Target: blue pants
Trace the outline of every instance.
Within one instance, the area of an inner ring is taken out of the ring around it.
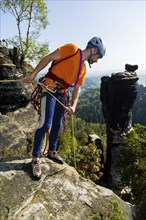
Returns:
[[[60,130],[62,126],[62,121],[63,115],[65,110],[63,106],[52,97],[52,96],[47,93],[45,93],[41,100],[41,114],[39,122],[39,126],[35,133],[34,141],[34,145],[33,154],[32,152],[33,157],[40,157],[42,147],[46,131],[50,131],[49,140],[49,150],[56,151],[57,147],[57,143]],[[53,95],[62,102],[63,102],[65,94],[66,93],[57,93],[57,92],[53,94]]]

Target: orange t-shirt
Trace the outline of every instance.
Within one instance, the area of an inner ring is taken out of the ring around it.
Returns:
[[[71,86],[75,84],[76,81],[78,76],[78,72],[80,64],[80,52],[78,47],[73,44],[69,43],[71,44],[67,44],[59,48],[58,47],[60,54],[60,59],[54,62],[54,63],[58,62],[60,62],[53,67],[50,71],[58,77],[62,79]],[[77,84],[81,85],[85,84],[84,83],[86,72],[86,66],[84,62],[82,60],[82,66],[79,79],[77,83]],[[46,78],[46,80],[45,82],[47,85],[50,84],[54,85],[55,83],[52,79]],[[76,53],[77,54],[67,59],[66,58],[74,54]],[[50,89],[53,89],[53,87],[51,88],[50,86]],[[62,61],[60,60],[64,60]]]

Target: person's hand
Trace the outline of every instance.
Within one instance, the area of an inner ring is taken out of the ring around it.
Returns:
[[[22,82],[27,83],[27,84],[32,83],[35,78],[36,77],[32,74],[28,76],[27,76],[22,79]]]
[[[75,112],[75,108],[72,106],[70,106],[66,108],[67,112],[66,111],[67,116],[68,114],[71,115]]]

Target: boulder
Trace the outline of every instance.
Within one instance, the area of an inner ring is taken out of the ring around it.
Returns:
[[[30,142],[33,137],[34,132],[38,125],[38,117],[37,112],[33,109],[32,105],[28,105],[26,108],[22,108],[13,112],[10,112],[5,115],[0,114],[0,157],[2,158],[18,156],[20,157],[28,156],[30,150]]]
[[[98,213],[105,219],[109,211],[110,213],[109,205],[111,202],[116,200],[120,205],[123,214],[127,220],[133,220],[133,216],[134,212],[131,204],[125,202],[110,190],[95,184],[95,183],[80,176],[73,167],[71,167],[66,164],[60,165],[46,158],[41,158],[42,174],[42,178],[39,180],[33,179],[31,171],[31,159],[25,158],[22,159],[16,158],[7,159],[1,161],[1,170],[0,174],[1,184],[1,195],[0,220],[17,220],[15,219],[23,220],[33,219],[50,220],[88,220],[93,219],[93,216]]]

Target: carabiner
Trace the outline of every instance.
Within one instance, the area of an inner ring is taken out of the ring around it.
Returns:
[[[38,84],[42,85],[50,92],[55,93],[57,92],[57,89],[53,90],[52,90],[47,87],[51,87],[55,88],[57,87],[51,84],[47,84],[49,85],[45,86],[44,83],[39,82]]]
[[[56,93],[57,91],[57,89],[53,90],[52,90],[47,87],[51,87],[55,88],[57,87],[50,84],[46,85],[48,86],[45,86],[47,90],[53,93]]]

